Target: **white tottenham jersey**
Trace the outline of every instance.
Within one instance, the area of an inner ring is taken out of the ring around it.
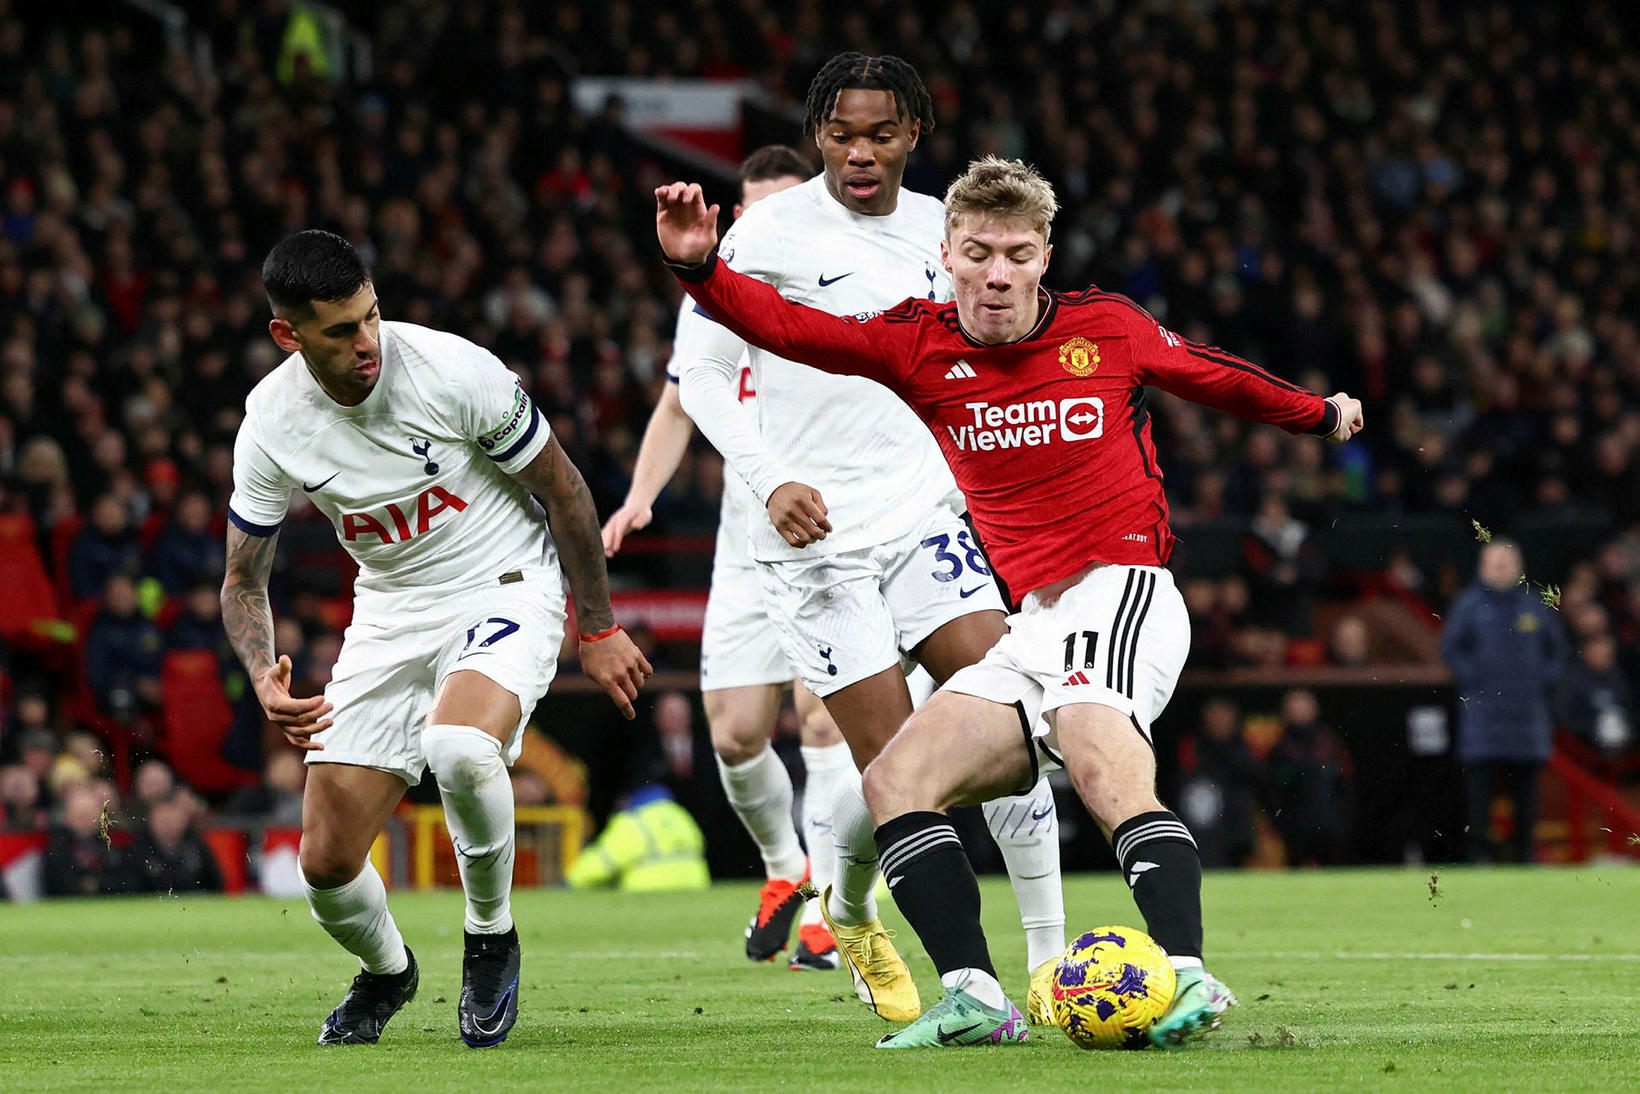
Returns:
[[[747,524],[754,514],[766,512],[747,484],[726,462],[716,550],[748,557],[746,535]],[[667,365],[668,381],[679,382],[678,366],[692,339],[722,328],[705,318],[691,298],[685,295],[676,324],[673,354]],[[736,397],[741,406],[755,413],[756,392],[752,381],[750,364],[743,357],[734,380]]]
[[[273,535],[286,516],[292,489],[301,488],[333,523],[340,543],[357,562],[356,601],[359,612],[398,612],[426,607],[452,594],[496,582],[506,571],[557,568],[556,554],[541,505],[509,475],[527,465],[550,440],[550,430],[512,372],[488,351],[458,336],[405,323],[380,324],[381,368],[376,386],[359,406],[341,406],[325,393],[297,353],[260,381],[250,395],[235,446],[229,520],[250,535]]]
[[[932,436],[915,414],[890,390],[865,378],[834,376],[750,347],[716,323],[677,351],[684,407],[762,502],[783,482],[800,481],[820,491],[835,531],[809,548],[793,548],[773,527],[761,503],[749,513],[750,547],[755,558],[772,562],[875,546],[907,534],[936,506],[961,503],[961,494]],[[724,237],[718,254],[732,268],[769,283],[789,299],[841,316],[885,310],[910,297],[951,300],[951,281],[940,260],[944,206],[932,197],[901,190],[895,213],[876,217],[851,212],[829,193],[823,175],[753,203]],[[747,354],[756,401],[757,438],[736,432],[730,416],[736,409],[723,396],[742,353]]]

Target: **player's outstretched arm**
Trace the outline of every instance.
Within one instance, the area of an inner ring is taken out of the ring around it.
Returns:
[[[272,614],[267,591],[277,543],[277,532],[267,536],[252,536],[231,523],[228,528],[225,577],[221,593],[223,624],[231,644],[250,677],[256,695],[269,721],[280,727],[289,742],[304,750],[322,750],[324,746],[310,738],[331,726],[333,719],[326,717],[334,707],[321,696],[295,700],[288,692],[293,668],[289,656],[274,657]]]
[[[787,300],[772,286],[728,268],[715,254],[717,206],[706,207],[699,184],[678,183],[657,188],[657,236],[674,274],[710,317],[752,345],[831,373],[866,376],[896,390],[895,362],[911,360],[916,323],[889,324],[843,318]]]
[[[1235,415],[1245,420],[1275,425],[1293,434],[1308,433],[1339,442],[1346,441],[1365,426],[1360,402],[1341,392],[1325,398],[1219,348],[1187,341],[1162,327],[1138,306],[1125,302],[1138,315],[1129,317],[1135,370],[1139,383],[1153,384],[1170,393]]]
[[[615,626],[602,545],[593,499],[579,471],[553,436],[536,457],[513,476],[544,502],[561,565],[575,603],[577,622],[581,634],[580,653],[583,672],[599,684],[628,719],[635,718],[634,702],[643,683],[654,671],[629,637]]]
[[[605,556],[609,558],[619,551],[626,536],[648,526],[652,519],[652,504],[678,467],[693,431],[693,423],[682,407],[677,384],[668,382],[647,423],[635,463],[631,484],[623,504],[602,527],[602,540]]]

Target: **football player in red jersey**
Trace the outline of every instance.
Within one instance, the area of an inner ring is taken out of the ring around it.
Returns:
[[[883,314],[840,318],[784,301],[776,291],[715,261],[716,209],[706,209],[698,186],[677,183],[657,189],[657,231],[671,267],[702,307],[748,342],[821,369],[873,378],[899,394],[931,428],[963,490],[993,567],[1022,605],[986,659],[955,674],[872,763],[865,776],[884,876],[941,974],[946,996],[915,1023],[878,1041],[881,1048],[1010,1042],[1012,1006],[997,983],[980,923],[978,887],[945,810],[1029,785],[1044,762],[1063,765],[1114,849],[1149,931],[1169,954],[1179,975],[1175,1001],[1147,1035],[1157,1045],[1176,1045],[1215,1027],[1235,996],[1203,968],[1199,857],[1187,827],[1157,800],[1150,728],[1173,692],[1190,644],[1187,612],[1166,565],[1174,542],[1142,390],[1146,384],[1250,420],[1345,441],[1363,427],[1360,403],[1342,392],[1325,399],[1216,348],[1191,343],[1168,331],[1130,299],[1094,288],[1066,295],[1041,289],[1056,201],[1048,183],[1025,164],[986,157],[947,191],[943,259],[956,284],[954,305],[911,299]]]

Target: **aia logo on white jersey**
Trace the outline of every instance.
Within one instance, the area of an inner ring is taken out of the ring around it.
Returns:
[[[403,507],[393,502],[375,513],[346,513],[341,515],[341,537],[351,543],[363,536],[377,536],[383,545],[399,544],[429,531],[433,516],[447,509],[460,513],[468,507],[468,502],[439,486],[432,486],[420,493],[412,505],[408,503]]]

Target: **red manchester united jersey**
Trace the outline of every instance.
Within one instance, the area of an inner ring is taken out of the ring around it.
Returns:
[[[911,298],[887,312],[842,319],[783,299],[773,288],[715,262],[678,274],[706,312],[750,343],[826,371],[870,377],[899,394],[931,429],[953,471],[994,568],[1016,598],[1076,573],[1092,562],[1165,565],[1174,541],[1143,390],[1146,385],[1290,432],[1332,432],[1339,420],[1333,403],[1221,350],[1188,342],[1165,329],[1128,298],[1093,288],[1065,295],[1042,290],[1036,327],[1016,342],[986,346],[965,334],[955,305]]]

